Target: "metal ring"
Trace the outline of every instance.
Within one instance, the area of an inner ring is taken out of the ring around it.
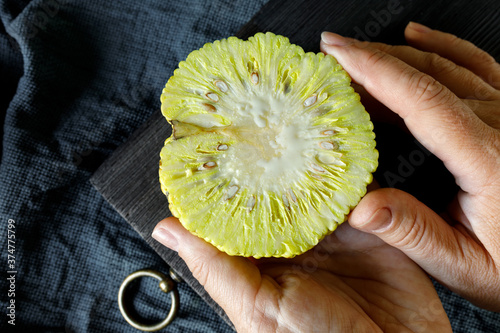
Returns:
[[[169,325],[176,316],[179,306],[179,295],[175,283],[171,278],[160,272],[153,270],[139,270],[127,276],[121,285],[118,294],[118,303],[120,311],[123,316],[128,323],[135,328],[144,331],[151,332],[160,330]],[[123,302],[123,301],[126,288],[134,279],[145,276],[152,277],[160,281],[159,285],[161,290],[166,293],[170,292],[172,304],[169,312],[166,318],[159,323],[151,325],[145,325],[138,322],[130,316]]]

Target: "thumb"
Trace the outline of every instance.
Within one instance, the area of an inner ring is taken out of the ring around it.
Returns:
[[[243,305],[250,305],[258,289],[261,279],[260,273],[256,266],[247,259],[242,257],[233,257],[221,252],[215,247],[187,231],[176,218],[170,217],[159,222],[152,233],[152,237],[164,245],[177,252],[185,262],[192,273],[209,294],[225,311],[234,324],[238,325],[237,318],[244,316],[246,309]]]
[[[484,264],[491,261],[485,249],[473,240],[466,228],[460,225],[453,227],[448,224],[436,213],[408,193],[395,189],[385,188],[369,192],[360,202],[350,215],[349,224],[354,228],[367,233],[374,234],[386,243],[400,250],[441,283],[477,304],[492,296],[486,294],[491,292],[491,288],[480,288],[474,279],[469,279],[471,272],[480,272],[485,275],[485,280],[493,276],[494,267],[488,267]]]

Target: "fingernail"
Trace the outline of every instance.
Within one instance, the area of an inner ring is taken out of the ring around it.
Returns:
[[[166,229],[161,227],[155,228],[152,234],[152,237],[158,241],[162,244],[174,251],[178,251],[179,245],[177,238],[170,232]]]
[[[348,45],[353,43],[353,41],[354,40],[345,38],[337,34],[324,31],[326,32],[322,32],[321,37],[322,40],[325,44],[335,46],[343,46]]]
[[[387,208],[381,208],[376,211],[367,222],[360,226],[360,229],[371,232],[380,232],[384,230],[390,223],[392,219],[391,211]]]
[[[428,33],[432,31],[433,30],[424,25],[411,21],[410,21],[408,25],[409,28],[420,33]]]

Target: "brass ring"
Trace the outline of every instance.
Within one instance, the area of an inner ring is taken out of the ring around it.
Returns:
[[[127,276],[121,285],[118,294],[118,303],[120,311],[123,316],[128,323],[135,328],[144,331],[151,332],[160,330],[169,325],[176,316],[179,306],[179,295],[175,283],[171,278],[160,272],[153,270],[139,270]],[[170,292],[172,304],[169,312],[166,318],[162,321],[156,324],[150,325],[145,325],[138,322],[130,316],[123,302],[123,301],[126,288],[134,279],[145,276],[152,277],[160,281],[159,285],[161,290],[166,293]]]

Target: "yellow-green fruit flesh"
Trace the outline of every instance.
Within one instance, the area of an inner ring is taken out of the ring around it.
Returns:
[[[164,88],[161,98],[163,114],[173,126],[173,135],[167,139],[161,152],[160,175],[161,189],[168,195],[171,211],[187,229],[229,254],[258,257],[292,257],[307,251],[338,226],[365,193],[377,165],[378,153],[375,149],[373,126],[357,95],[350,86],[350,78],[332,56],[305,52],[298,46],[289,43],[286,37],[260,33],[244,41],[233,37],[205,45],[202,49],[193,52],[179,66]]]

